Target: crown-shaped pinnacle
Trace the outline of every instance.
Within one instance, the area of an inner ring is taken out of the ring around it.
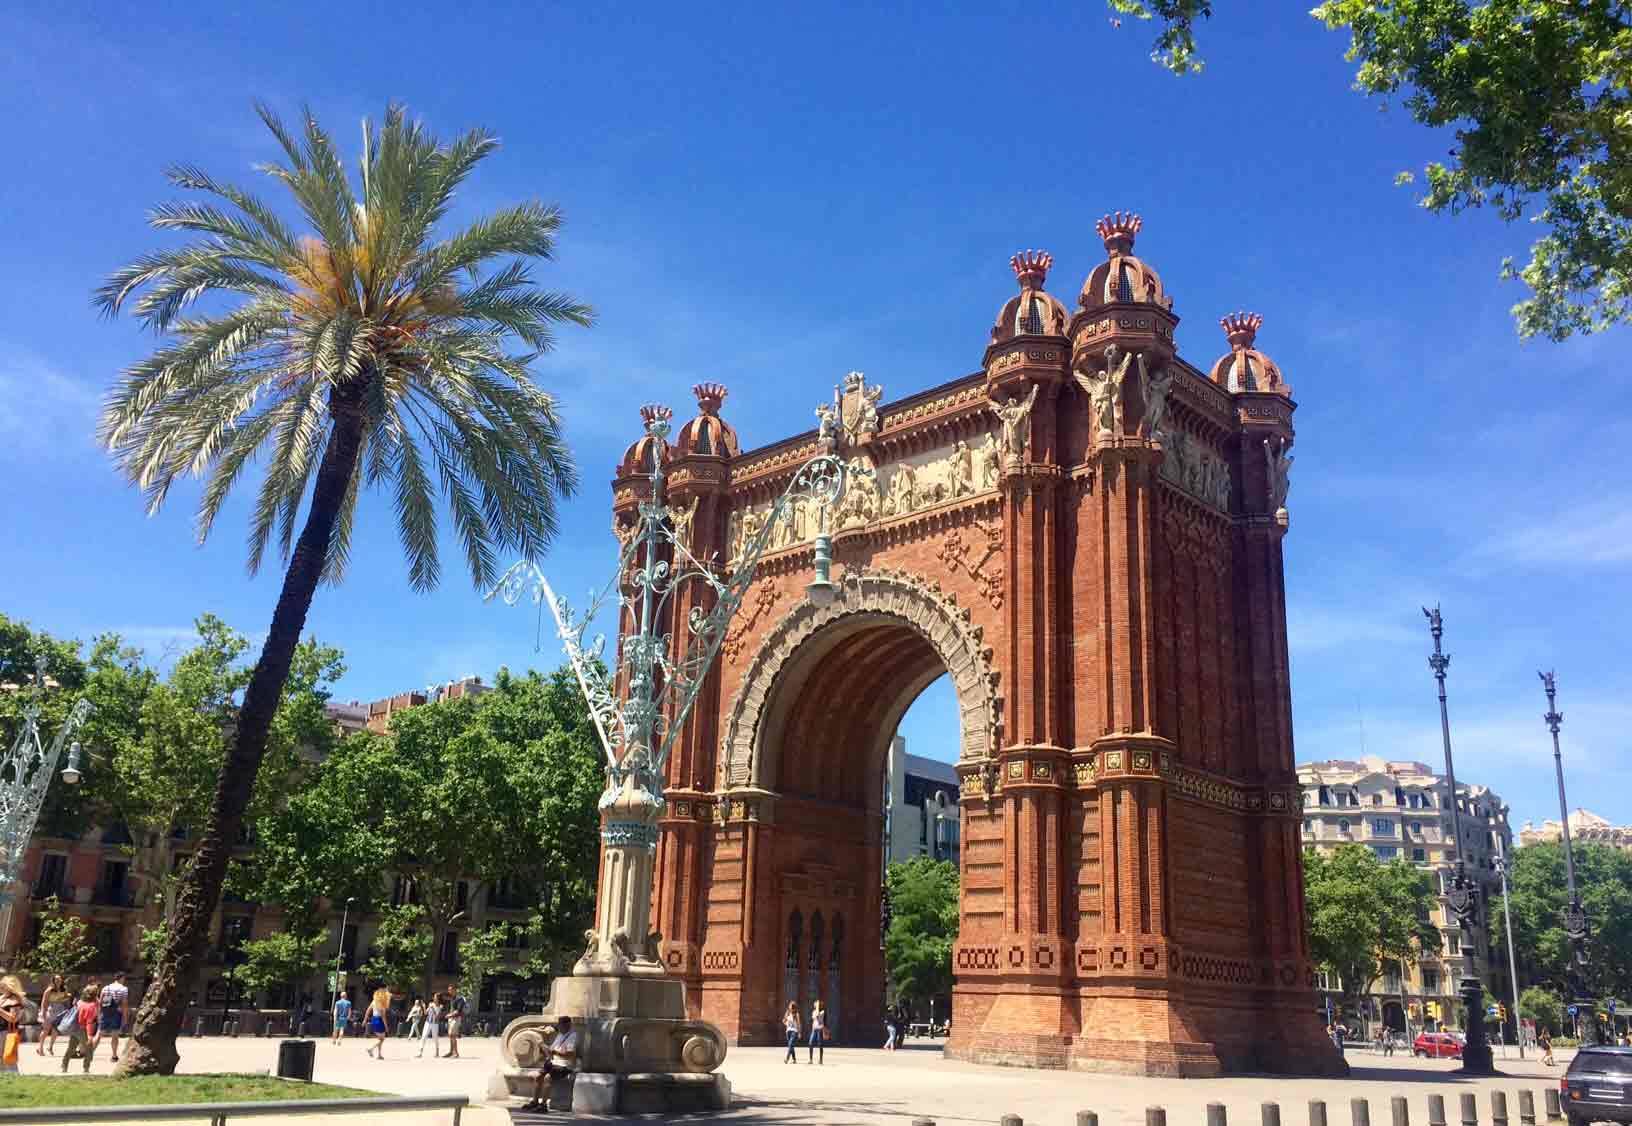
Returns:
[[[1107,251],[1116,254],[1125,254],[1131,251],[1136,236],[1142,228],[1142,218],[1135,213],[1118,211],[1103,216],[1096,224],[1095,229],[1104,241]]]
[[[660,404],[646,404],[640,407],[640,414],[646,433],[663,439],[668,434],[673,413],[670,407]]]
[[[728,394],[728,389],[722,384],[714,382],[703,382],[693,386],[692,390],[701,411],[706,415],[716,415]]]
[[[1047,274],[1053,263],[1052,255],[1046,251],[1023,250],[1010,257],[1010,264],[1018,281],[1023,289],[1040,289],[1046,281]]]
[[[1256,313],[1238,312],[1221,317],[1220,323],[1224,330],[1227,340],[1232,347],[1250,348],[1254,342],[1257,331],[1263,322],[1263,317]]]

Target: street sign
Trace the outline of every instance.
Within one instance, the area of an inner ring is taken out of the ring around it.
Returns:
[[[1497,1017],[1499,1014],[1499,1010],[1496,1005],[1492,1005],[1487,1008],[1487,1016],[1492,1017]]]
[[[1578,1006],[1572,1004],[1567,1007],[1568,1015],[1573,1018],[1578,1015]]]

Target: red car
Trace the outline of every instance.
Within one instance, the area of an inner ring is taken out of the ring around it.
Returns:
[[[1459,1035],[1445,1032],[1423,1032],[1416,1037],[1413,1044],[1413,1054],[1418,1057],[1439,1058],[1463,1058],[1463,1041]]]

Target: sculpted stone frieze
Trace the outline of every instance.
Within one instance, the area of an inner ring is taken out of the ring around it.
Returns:
[[[1203,503],[1223,511],[1229,511],[1231,488],[1231,472],[1228,463],[1204,443],[1181,431],[1175,430],[1164,437],[1165,456],[1160,471],[1163,478]]]

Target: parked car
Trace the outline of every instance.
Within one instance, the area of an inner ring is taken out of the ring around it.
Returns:
[[[1593,1121],[1632,1123],[1632,1047],[1606,1045],[1580,1048],[1560,1082],[1561,1101],[1570,1126],[1580,1126]]]
[[[1418,1057],[1437,1058],[1461,1058],[1463,1054],[1463,1042],[1460,1036],[1445,1032],[1424,1032],[1418,1034],[1413,1043],[1413,1054]]]

